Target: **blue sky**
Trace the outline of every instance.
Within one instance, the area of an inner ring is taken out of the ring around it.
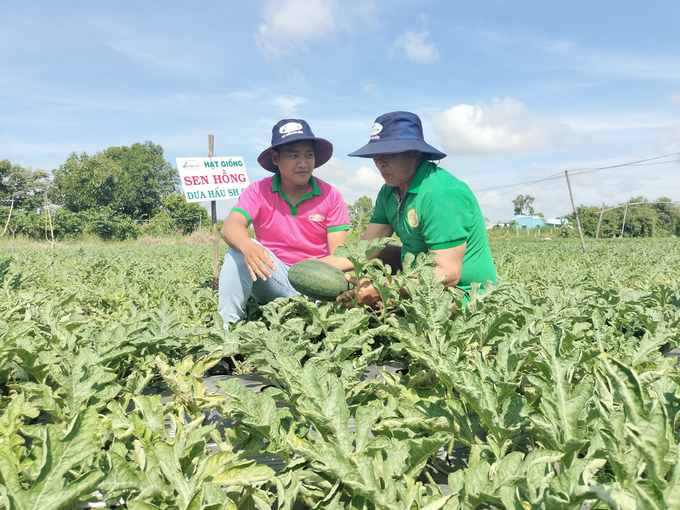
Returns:
[[[371,124],[382,112],[410,110],[422,117],[426,140],[449,155],[440,164],[475,190],[485,216],[494,221],[512,217],[512,199],[519,193],[535,196],[535,209],[549,216],[566,214],[572,209],[563,177],[520,188],[506,184],[537,180],[571,169],[576,204],[615,204],[641,194],[650,199],[666,196],[680,201],[680,157],[657,160],[658,164],[576,174],[578,169],[607,166],[680,152],[680,1],[601,1],[307,0],[114,2],[4,0],[0,2],[0,158],[27,167],[56,170],[72,152],[93,154],[107,148],[149,140],[164,147],[166,159],[175,165],[175,157],[207,155],[207,134],[214,134],[216,156],[244,156],[251,182],[268,175],[256,162],[257,154],[269,145],[272,125],[282,118],[305,118],[316,134],[335,144],[334,157],[315,174],[338,187],[349,204],[364,194],[374,198],[383,181],[369,160],[345,156],[367,142]],[[219,216],[224,218],[234,201],[218,201]]]

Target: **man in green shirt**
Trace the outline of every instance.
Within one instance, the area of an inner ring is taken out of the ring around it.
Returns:
[[[372,158],[385,182],[377,197],[375,209],[362,239],[387,238],[395,232],[402,242],[401,262],[407,253],[431,252],[436,254],[435,273],[438,278],[444,278],[445,287],[454,286],[466,295],[465,304],[473,281],[484,285],[489,281],[496,284],[496,272],[489,248],[483,216],[476,198],[468,186],[431,161],[442,159],[447,156],[424,141],[421,121],[417,115],[409,112],[391,112],[378,117],[373,125],[369,142],[348,156]],[[360,304],[370,306],[378,302],[378,295],[370,284],[364,283],[359,288]],[[347,293],[340,296],[339,301],[350,302]]]

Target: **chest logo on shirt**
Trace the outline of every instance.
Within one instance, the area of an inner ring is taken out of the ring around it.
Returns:
[[[310,214],[308,217],[309,220],[316,222],[322,222],[325,218],[323,215],[314,213],[316,214]]]
[[[416,212],[415,209],[410,209],[407,213],[407,219],[410,226],[414,228],[418,227],[419,223],[419,220]]]

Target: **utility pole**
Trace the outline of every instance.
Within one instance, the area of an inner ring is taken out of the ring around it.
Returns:
[[[585,252],[585,245],[577,209],[576,209],[573,197],[572,191],[568,174],[568,171],[565,171],[565,174],[568,186],[571,201],[576,220],[581,243],[583,251]]]
[[[600,212],[597,228],[596,231],[596,242],[599,242],[599,236],[602,219],[604,211],[605,205],[604,200],[603,203],[602,208]]]
[[[219,284],[219,256],[218,252],[219,248],[219,241],[217,233],[217,219],[216,200],[212,200],[211,203],[212,227],[213,251],[213,279],[212,290],[218,290]],[[209,150],[208,157],[214,157],[214,135],[210,134],[208,135],[209,141]]]
[[[623,225],[622,223],[621,236],[620,236],[622,239],[624,232],[625,224],[627,212],[628,205],[627,203],[624,210]]]

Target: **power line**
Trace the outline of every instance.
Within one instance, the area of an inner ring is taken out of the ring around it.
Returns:
[[[569,170],[572,176],[612,169],[631,166],[643,166],[661,164],[667,164],[680,162],[680,159],[668,161],[649,163],[649,162],[674,156],[680,156],[680,152],[668,154],[620,164],[601,167],[590,167],[573,169]],[[505,188],[513,186],[519,186],[511,190],[503,193],[498,193],[484,199],[478,200],[481,202],[490,200],[497,197],[512,193],[520,189],[549,180],[561,179],[564,172],[562,171],[550,175],[544,178],[531,181],[527,181],[514,183],[492,187],[473,190],[475,193],[484,191],[488,191]]]

